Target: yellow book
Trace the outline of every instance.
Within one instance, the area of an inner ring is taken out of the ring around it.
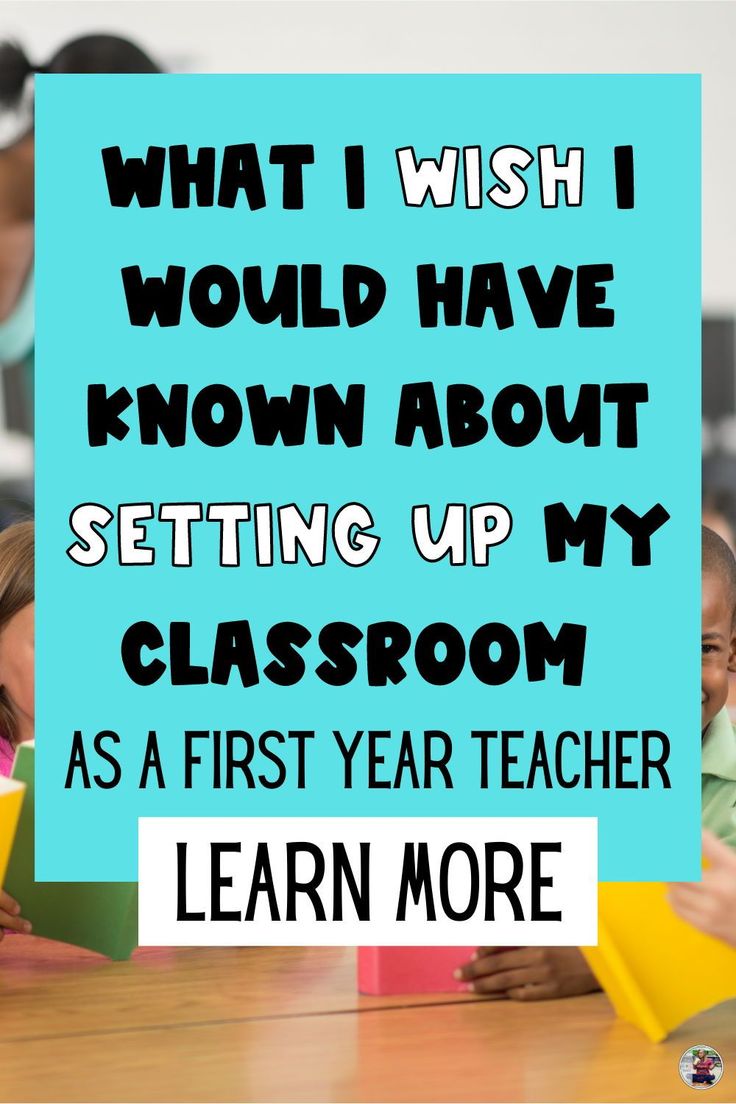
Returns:
[[[590,966],[620,1017],[636,1025],[654,1042],[658,1042],[691,1017],[725,1000],[736,998],[736,949],[701,933],[676,915],[668,903],[666,885],[659,883],[601,883],[599,887],[599,946],[581,948]]]
[[[2,887],[11,851],[24,796],[25,784],[12,779],[0,777],[0,887]]]

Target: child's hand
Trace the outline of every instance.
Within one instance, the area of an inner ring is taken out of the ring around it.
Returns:
[[[20,905],[0,888],[0,940],[2,940],[4,933],[3,929],[11,929],[18,932],[27,933],[31,932],[31,925],[29,921],[24,920],[20,914]]]
[[[708,831],[703,831],[703,854],[710,864],[703,872],[702,881],[698,883],[675,883],[670,886],[669,900],[680,917],[705,933],[736,946],[736,853]]]
[[[502,948],[479,947],[472,960],[454,974],[458,980],[468,981],[473,992],[485,995],[499,995],[522,1001],[556,998],[581,994],[597,990],[600,986],[579,950],[571,947],[545,948],[531,947],[506,950]]]

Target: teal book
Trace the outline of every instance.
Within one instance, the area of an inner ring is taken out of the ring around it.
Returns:
[[[36,882],[34,876],[34,777],[35,747],[32,741],[18,746],[11,777],[25,784],[26,788],[12,851],[3,888],[21,904],[23,918],[31,922],[34,935],[90,949],[116,960],[126,960],[137,945],[137,883],[90,883]]]

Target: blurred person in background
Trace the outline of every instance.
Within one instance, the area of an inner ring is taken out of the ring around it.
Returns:
[[[33,511],[32,482],[33,467],[32,414],[34,323],[33,269],[34,251],[34,123],[33,90],[35,73],[154,73],[162,71],[155,61],[134,43],[115,35],[95,34],[74,39],[57,50],[45,64],[33,64],[19,45],[0,42],[0,528]]]

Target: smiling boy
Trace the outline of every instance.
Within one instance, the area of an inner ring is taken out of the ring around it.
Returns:
[[[701,731],[702,751],[702,824],[717,840],[706,832],[705,849],[714,869],[699,883],[679,884],[672,889],[672,903],[682,916],[702,929],[736,944],[736,923],[732,920],[736,897],[736,856],[725,853],[722,843],[736,849],[736,736],[726,707],[730,671],[736,671],[736,559],[727,544],[710,529],[702,527]],[[481,946],[471,961],[455,973],[457,978],[468,982],[473,992],[521,1000],[535,1000],[582,994],[600,988],[579,949],[567,947],[502,949]]]
[[[736,848],[736,737],[726,707],[729,671],[736,671],[736,561],[727,544],[710,529],[703,527],[702,550],[702,649],[701,672],[702,788],[702,824],[728,845]]]
[[[728,673],[736,668],[736,639],[734,635],[734,607],[736,603],[736,561],[725,542],[708,529],[703,528],[703,578],[701,716],[703,745],[702,764],[702,803],[704,827],[703,852],[709,863],[698,883],[677,883],[670,888],[670,901],[681,917],[704,932],[736,946],[736,737],[724,704],[728,689]]]

